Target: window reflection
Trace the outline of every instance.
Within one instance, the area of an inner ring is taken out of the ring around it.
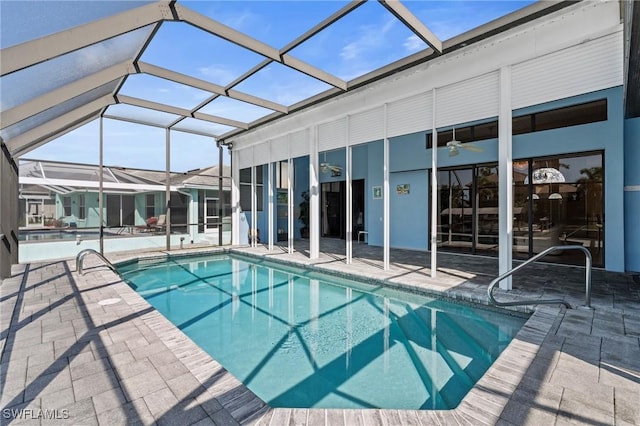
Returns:
[[[563,245],[580,245],[590,249],[595,267],[604,265],[604,210],[602,153],[588,153],[520,160],[513,161],[513,249],[515,258],[526,259],[552,246]],[[437,237],[438,245],[442,250],[478,254],[498,255],[499,230],[498,185],[498,169],[496,163],[456,169],[442,169],[438,171],[438,198]],[[558,263],[583,265],[585,260],[581,252],[572,251],[554,253],[544,260]]]

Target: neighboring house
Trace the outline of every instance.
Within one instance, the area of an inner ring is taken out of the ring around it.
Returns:
[[[19,167],[19,202],[21,231],[38,228],[98,228],[100,224],[99,195],[100,167],[94,165],[35,160],[21,160]],[[192,241],[198,239],[198,234],[209,233],[221,225],[225,216],[230,216],[230,167],[224,166],[221,175],[218,166],[181,173],[170,172],[171,228],[174,232],[190,233]],[[141,229],[149,218],[166,214],[166,172],[106,166],[103,169],[103,225],[114,232],[129,234]]]

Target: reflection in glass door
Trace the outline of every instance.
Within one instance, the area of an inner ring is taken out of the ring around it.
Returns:
[[[45,217],[44,212],[44,199],[38,199],[37,200],[31,199],[27,199],[26,202],[27,217],[26,224],[27,227],[40,227],[44,226],[44,221]]]
[[[497,166],[478,166],[475,170],[476,181],[475,204],[475,224],[474,228],[475,244],[475,252],[491,252],[496,255],[498,251],[499,229],[499,211],[498,200],[499,196],[498,183],[498,170]]]
[[[462,169],[442,170],[438,171],[438,183],[439,187],[438,202],[439,211],[438,224],[438,240],[439,246],[446,250],[451,251],[470,253],[484,253],[497,254],[499,229],[498,220],[498,189],[497,166],[473,166]]]
[[[204,233],[214,233],[218,229],[220,220],[219,213],[219,203],[217,198],[205,198],[205,226]]]
[[[582,154],[532,159],[514,162],[514,258],[528,258],[552,246],[565,245],[580,245],[589,249],[592,255],[594,266],[602,266],[604,262],[604,212],[602,154]],[[584,265],[584,256],[579,251],[552,252],[545,260],[558,263]]]
[[[439,205],[438,242],[441,247],[456,251],[469,252],[473,251],[473,235],[472,231],[473,217],[472,194],[473,179],[472,169],[459,169],[455,170],[438,171],[438,182],[439,188],[438,201]]]

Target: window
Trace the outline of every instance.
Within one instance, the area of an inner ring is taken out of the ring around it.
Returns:
[[[276,189],[288,189],[288,168],[289,166],[288,161],[280,161],[275,163],[276,167]]]
[[[147,194],[146,197],[146,217],[147,219],[155,216],[155,195],[153,194]]]
[[[534,131],[540,131],[566,127],[607,120],[607,99],[591,102],[534,114]]]
[[[79,197],[78,202],[79,206],[78,211],[78,218],[81,219],[86,219],[86,202],[85,200],[86,198],[84,194],[80,194]]]
[[[251,211],[251,168],[247,168],[240,170],[240,206],[243,211]],[[259,166],[256,166],[256,211],[263,211],[263,165]]]
[[[595,101],[536,113],[513,117],[512,122],[512,134],[517,135],[596,122],[607,120],[607,99]],[[490,139],[498,137],[498,120],[472,126],[461,127],[455,129],[455,139],[463,143]],[[443,147],[453,139],[453,130],[438,132],[438,146]],[[427,134],[426,148],[430,149],[432,145],[432,134]]]
[[[64,196],[63,199],[63,216],[68,217],[66,216],[71,216],[71,197],[67,196]]]

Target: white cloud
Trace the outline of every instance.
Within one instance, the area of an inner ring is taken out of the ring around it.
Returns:
[[[343,60],[348,61],[362,58],[368,50],[384,44],[386,43],[386,35],[393,27],[395,23],[395,18],[391,17],[381,26],[375,25],[363,25],[358,28],[358,35],[357,39],[343,47],[340,54]]]
[[[408,54],[414,53],[421,50],[425,48],[425,44],[417,35],[413,34],[407,38],[403,44],[403,46]]]
[[[208,80],[217,84],[223,85],[228,83],[232,81],[237,76],[230,70],[232,66],[218,65],[212,65],[205,67],[199,67],[198,70],[199,73]]]

